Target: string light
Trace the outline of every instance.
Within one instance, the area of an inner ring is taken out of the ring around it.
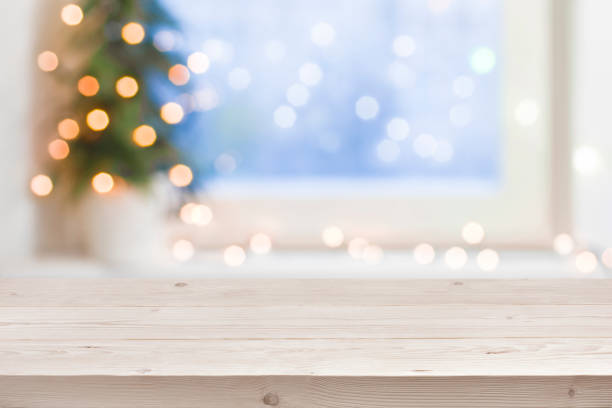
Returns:
[[[112,191],[114,187],[114,180],[112,176],[108,173],[104,172],[100,172],[93,177],[91,183],[94,190],[95,191],[100,194],[106,194]]]
[[[137,81],[132,77],[128,76],[124,76],[117,80],[115,88],[117,93],[124,98],[132,98],[137,94],[139,90],[139,86]]]
[[[83,19],[83,11],[78,5],[74,4],[68,4],[62,8],[61,14],[61,18],[64,23],[69,26],[75,26],[80,24]]]
[[[66,140],[72,140],[78,137],[80,130],[78,123],[72,119],[65,119],[60,121],[57,127],[58,132],[59,136]]]
[[[168,73],[168,77],[171,82],[177,86],[181,86],[185,85],[189,82],[190,78],[190,74],[188,68],[181,64],[176,64],[169,69]]]
[[[121,34],[124,41],[131,45],[136,45],[140,43],[144,40],[145,36],[145,30],[141,24],[134,22],[130,22],[123,26]]]
[[[598,260],[596,256],[592,252],[588,251],[582,251],[576,256],[575,260],[575,264],[578,271],[585,274],[592,273],[597,268],[598,264]]]
[[[497,252],[491,249],[486,249],[482,251],[477,255],[477,263],[481,270],[489,272],[494,270],[498,267],[499,261],[499,256]]]
[[[195,250],[193,243],[186,240],[182,239],[177,241],[173,244],[172,253],[175,259],[180,262],[185,262],[189,260],[194,256]]]
[[[485,234],[484,228],[479,224],[475,222],[469,222],[463,227],[462,232],[462,237],[468,244],[473,245],[479,244],[483,241]]]
[[[148,147],[153,145],[156,141],[157,137],[155,129],[148,125],[141,125],[135,129],[132,133],[132,139],[134,143],[138,146],[143,147]]]
[[[56,70],[59,64],[59,60],[57,56],[54,52],[46,50],[42,52],[38,55],[37,62],[40,69],[44,72],[51,72]]]
[[[462,248],[458,247],[449,248],[445,254],[445,261],[447,265],[450,269],[457,270],[461,269],[466,265],[468,258],[466,251]]]
[[[573,238],[569,234],[563,233],[559,234],[554,238],[553,245],[554,250],[560,255],[568,255],[572,253],[574,249],[575,245]]]
[[[203,74],[209,70],[210,66],[210,61],[209,57],[205,54],[201,52],[195,52],[188,56],[187,65],[191,71],[195,74]]]
[[[272,246],[272,242],[270,237],[263,233],[257,233],[251,237],[250,242],[250,248],[252,252],[259,255],[263,255],[268,254],[271,250]]]
[[[82,77],[78,82],[78,90],[83,96],[90,97],[94,96],[98,93],[100,88],[98,80],[95,77],[87,75]]]
[[[92,130],[97,131],[102,131],[107,128],[110,122],[108,114],[104,110],[100,109],[94,109],[88,113],[86,118],[87,124]]]
[[[246,258],[246,253],[242,247],[235,245],[227,247],[224,251],[224,260],[227,265],[231,267],[237,267],[241,265],[245,262]]]
[[[335,226],[327,226],[322,232],[322,238],[323,242],[327,247],[332,248],[338,248],[343,244],[344,240],[344,233],[339,227]]]
[[[38,174],[31,179],[30,184],[30,188],[33,194],[40,197],[44,197],[49,195],[53,189],[53,183],[49,176],[42,174]]]
[[[160,113],[161,118],[168,124],[177,124],[181,122],[184,116],[184,112],[182,107],[178,104],[174,102],[170,102],[162,106]]]
[[[430,264],[434,261],[435,257],[435,249],[429,244],[424,243],[416,246],[413,252],[414,258],[417,264],[426,265]]]
[[[193,178],[193,174],[190,168],[183,164],[178,164],[174,166],[169,170],[169,179],[171,183],[177,187],[185,187],[192,183]]]
[[[52,159],[57,160],[62,160],[69,156],[70,150],[68,143],[61,139],[56,139],[49,143],[48,148],[48,152]]]

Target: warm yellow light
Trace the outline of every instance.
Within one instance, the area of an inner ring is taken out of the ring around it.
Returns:
[[[72,140],[78,137],[80,129],[78,124],[75,120],[71,119],[64,119],[59,123],[57,128],[59,136],[67,140]]]
[[[245,262],[246,258],[246,254],[243,248],[237,245],[233,245],[226,248],[224,252],[224,260],[227,265],[233,267],[237,267],[241,265]]]
[[[51,157],[55,160],[61,160],[66,158],[70,154],[70,149],[68,143],[61,139],[56,139],[49,143],[48,147],[48,151]]]
[[[145,30],[141,24],[134,22],[130,22],[123,26],[122,31],[122,37],[125,42],[131,45],[135,45],[140,43],[144,40],[145,36]]]
[[[125,76],[116,81],[116,91],[121,97],[126,98],[131,98],[135,96],[138,92],[139,88],[138,83],[133,77]]]
[[[191,225],[204,226],[209,225],[213,218],[213,214],[211,209],[205,205],[193,203],[187,203],[181,207],[180,212],[180,216],[181,220],[187,224]]]
[[[141,125],[134,130],[132,134],[132,139],[135,144],[141,147],[148,147],[154,144],[157,138],[155,129],[150,126],[146,125]]]
[[[109,124],[109,117],[107,113],[103,110],[99,109],[95,109],[88,113],[86,120],[88,125],[92,130],[97,131],[101,131],[107,128]]]
[[[113,190],[114,184],[114,180],[112,176],[108,173],[104,172],[100,172],[93,177],[91,183],[94,190],[95,191],[100,194],[104,194],[108,193]]]
[[[53,182],[48,176],[43,174],[40,174],[35,176],[31,179],[30,186],[31,191],[37,196],[41,197],[48,196],[52,192],[53,188]]]
[[[483,241],[485,234],[484,228],[479,224],[475,222],[469,222],[463,227],[462,232],[462,236],[465,241],[469,244],[473,245],[481,243]]]
[[[322,238],[323,242],[327,247],[334,248],[338,248],[343,244],[344,240],[344,233],[339,227],[335,226],[328,226],[323,230],[322,234]]]
[[[44,51],[38,55],[38,60],[37,58],[38,65],[41,70],[45,72],[51,72],[58,68],[59,62],[58,58],[56,54],[50,51]]]
[[[181,122],[184,116],[184,112],[182,107],[178,103],[171,102],[162,106],[160,114],[162,120],[169,124],[177,124]]]
[[[187,84],[189,82],[190,76],[189,70],[185,66],[180,64],[176,64],[169,69],[168,73],[168,77],[171,82],[175,85],[180,86]]]
[[[98,80],[94,77],[88,75],[81,78],[78,82],[78,90],[82,95],[87,97],[91,97],[97,94],[100,88]]]
[[[185,240],[179,240],[174,243],[172,249],[172,253],[175,259],[180,262],[185,262],[192,258],[195,252],[194,246],[192,242]]]
[[[259,255],[263,255],[269,253],[272,247],[272,243],[271,238],[267,235],[263,233],[257,233],[251,237],[250,242],[250,248],[252,252]]]
[[[69,4],[62,8],[61,15],[61,19],[66,25],[73,26],[80,24],[83,19],[83,11],[78,5],[74,4]]]
[[[187,61],[187,65],[192,72],[196,74],[202,74],[208,71],[210,65],[210,61],[209,57],[205,54],[201,52],[194,52],[189,56]]]
[[[192,182],[193,178],[193,174],[190,168],[183,164],[177,164],[169,170],[169,176],[170,182],[174,185],[178,187],[186,187]]]

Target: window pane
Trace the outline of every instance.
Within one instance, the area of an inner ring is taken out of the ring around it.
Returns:
[[[364,179],[396,181],[432,179],[452,182],[463,180],[489,183],[498,181],[500,163],[501,127],[500,73],[502,16],[502,0],[226,0],[167,0],[168,7],[178,18],[185,33],[179,45],[186,56],[195,51],[203,51],[211,61],[206,73],[191,75],[195,85],[193,97],[184,95],[180,102],[193,112],[181,126],[176,143],[187,155],[196,172],[198,184],[205,188],[207,182],[244,181]]]

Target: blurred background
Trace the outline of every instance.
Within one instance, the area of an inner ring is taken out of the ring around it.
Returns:
[[[550,276],[606,276],[612,265],[612,185],[610,181],[611,125],[608,112],[612,83],[612,55],[606,43],[612,32],[605,19],[612,5],[598,0],[371,0],[301,1],[88,0],[83,2],[27,0],[7,5],[1,30],[5,63],[2,67],[3,106],[1,147],[3,178],[0,213],[0,258],[4,266],[22,271],[66,264],[97,271],[117,268],[215,270],[283,270],[288,264],[352,266],[367,274],[385,269],[395,275],[429,266],[446,274],[498,272],[497,276],[536,276],[540,269]]]

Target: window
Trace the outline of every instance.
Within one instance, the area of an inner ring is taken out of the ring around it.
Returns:
[[[183,37],[161,27],[154,38],[159,47],[178,47],[187,56],[197,52],[190,61],[196,91],[179,99],[189,114],[176,141],[195,170],[197,191],[214,207],[215,222],[200,238],[203,244],[222,244],[241,241],[259,230],[271,234],[282,246],[319,246],[322,228],[337,224],[348,236],[363,236],[391,247],[423,241],[451,243],[460,239],[461,226],[472,220],[486,227],[488,241],[498,244],[531,245],[549,241],[553,233],[552,204],[550,77],[550,2],[463,0],[256,1],[234,0],[225,2],[174,0],[167,5],[181,25]]]

